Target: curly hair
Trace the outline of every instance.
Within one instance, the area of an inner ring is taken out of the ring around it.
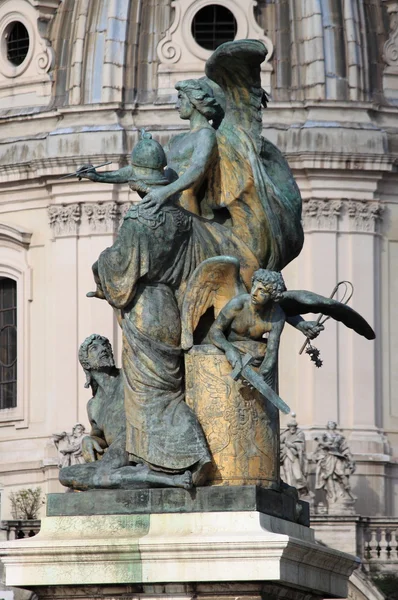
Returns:
[[[191,103],[201,114],[205,116],[208,121],[212,121],[213,127],[217,128],[221,122],[224,116],[224,111],[223,109],[214,96],[212,89],[204,80],[187,79],[176,83],[175,88],[179,91],[181,91],[186,94]]]
[[[283,294],[286,290],[286,286],[282,275],[280,272],[263,269],[259,269],[253,274],[252,281],[252,285],[257,281],[263,284],[267,292],[270,293],[272,300],[280,300]]]
[[[105,337],[98,334],[92,334],[84,340],[84,341],[80,346],[78,355],[79,361],[84,370],[90,370],[91,366],[88,357],[88,350],[90,345],[95,341],[100,341],[104,343],[109,351],[113,358],[113,353],[111,344],[108,338]]]
[[[113,361],[114,360],[112,348],[111,344],[108,338],[105,337],[98,334],[92,334],[84,340],[84,341],[80,346],[78,354],[79,361],[85,373],[86,377],[86,381],[84,387],[87,388],[92,387],[93,396],[95,396],[98,386],[95,380],[91,377],[90,371],[92,370],[91,365],[88,359],[88,350],[90,345],[95,341],[100,341],[104,343],[109,351]]]

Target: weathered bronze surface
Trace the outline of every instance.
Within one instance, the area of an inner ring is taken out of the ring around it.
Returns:
[[[261,111],[267,100],[260,83],[260,67],[267,51],[260,41],[244,40],[222,44],[206,63],[206,77],[177,83],[180,118],[189,121],[189,131],[173,137],[165,149],[145,131],[132,151],[130,165],[112,172],[98,172],[89,164],[76,171],[77,177],[105,183],[126,183],[139,194],[142,201],[130,207],[112,247],[105,249],[92,267],[96,289],[86,295],[107,301],[116,313],[123,334],[122,371],[117,370],[107,354],[95,356],[93,339],[82,344],[88,353],[82,362],[94,393],[88,408],[92,431],[82,445],[87,464],[67,467],[60,472],[61,483],[76,489],[172,486],[188,488],[203,485],[241,485],[256,484],[281,490],[279,471],[279,417],[276,405],[284,407],[278,396],[278,353],[281,334],[287,321],[311,340],[324,328],[315,322],[306,322],[299,314],[307,312],[324,312],[372,340],[374,332],[361,316],[340,303],[306,291],[287,291],[280,271],[299,254],[303,243],[300,193],[285,159],[276,147],[262,137]],[[243,356],[263,379],[247,376],[258,390],[246,386]],[[297,500],[297,492],[283,485],[284,493]]]

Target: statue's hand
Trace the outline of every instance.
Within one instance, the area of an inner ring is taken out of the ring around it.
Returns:
[[[103,454],[104,450],[95,439],[89,436],[83,437],[82,446],[82,456],[86,462],[95,462],[97,459],[96,454]]]
[[[90,291],[86,293],[86,297],[90,297],[89,298],[93,297],[101,299],[105,299],[105,296],[101,286],[97,284],[97,287],[95,291]]]
[[[314,321],[307,321],[303,320],[295,327],[300,331],[308,338],[312,340],[318,336],[320,332],[324,330],[324,326]]]
[[[231,347],[225,354],[225,355],[232,368],[234,368],[238,365],[239,368],[242,369],[242,361],[240,352],[235,347]]]
[[[167,191],[167,188],[159,188],[151,191],[147,194],[141,202],[140,205],[150,212],[154,213],[162,207],[168,200],[170,195]]]
[[[97,174],[96,170],[92,164],[85,164],[83,165],[77,169],[76,174],[76,175],[80,181],[83,178],[87,178],[95,181],[95,177]]]

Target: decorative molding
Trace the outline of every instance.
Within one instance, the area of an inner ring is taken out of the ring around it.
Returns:
[[[27,105],[31,106],[46,105],[51,99],[52,79],[49,73],[54,61],[54,52],[50,42],[48,33],[51,20],[54,16],[61,0],[4,0],[0,5],[0,108],[15,108]],[[15,65],[8,59],[7,50],[7,36],[14,22],[21,22],[28,32],[29,40],[29,46],[26,57],[20,65]]]
[[[170,63],[171,64],[178,62],[181,57],[181,46],[173,39],[181,20],[181,3],[177,0],[172,2],[172,7],[174,10],[174,20],[171,26],[168,30],[164,39],[160,41],[157,50],[158,56],[161,63],[166,64]]]
[[[55,14],[62,0],[29,0],[32,5],[36,10],[38,14],[38,18],[40,21],[47,22],[51,21]]]
[[[388,39],[384,46],[383,55],[385,63],[389,66],[398,68],[398,0],[384,0],[388,14],[390,15],[390,34]]]
[[[53,231],[54,237],[71,236],[76,236],[78,233],[78,229],[81,219],[81,205],[76,203],[76,204],[50,206],[48,209],[49,221],[51,227]]]
[[[318,230],[337,230],[338,226],[338,221],[341,215],[342,201],[338,200],[332,200],[312,198],[303,202],[303,226],[305,231]]]
[[[241,0],[173,0],[172,5],[174,12],[174,19],[164,38],[158,43],[157,54],[159,59],[158,74],[158,94],[163,97],[172,96],[176,94],[174,87],[177,81],[192,78],[202,77],[204,73],[205,62],[213,52],[200,46],[195,40],[191,32],[191,24],[196,13],[206,6],[216,4],[223,6],[232,12],[236,20],[237,26],[236,39],[256,39],[262,41],[267,49],[267,55],[262,67],[262,85],[266,90],[270,91],[272,67],[270,63],[274,49],[273,43],[256,21],[254,14],[254,10],[257,5],[257,0],[246,0],[243,7]]]
[[[382,217],[382,214],[384,210],[384,206],[380,202],[356,201],[350,200],[348,204],[348,213],[351,225],[355,231],[363,232],[376,233],[378,224]]]
[[[0,410],[0,427],[14,425],[17,429],[28,427],[29,423],[28,397],[29,385],[30,337],[30,304],[33,299],[32,292],[32,270],[29,264],[28,252],[32,234],[19,226],[0,223],[0,277],[10,278],[17,282],[17,406],[13,408]]]
[[[398,0],[383,0],[390,18],[390,31],[389,36],[383,48],[383,57],[386,65],[384,69],[382,83],[383,81],[383,90],[384,96],[388,103],[394,105],[398,104]]]
[[[32,233],[26,230],[19,226],[12,226],[4,223],[0,223],[0,243],[4,242],[12,244],[21,246],[26,249],[29,247]]]
[[[118,228],[120,211],[119,206],[116,202],[105,202],[103,203],[100,202],[96,203],[87,203],[83,205],[83,214],[88,223],[90,231],[98,233],[112,233]]]

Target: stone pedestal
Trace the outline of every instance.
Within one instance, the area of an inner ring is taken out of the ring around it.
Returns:
[[[282,598],[296,600],[331,597],[346,597],[348,577],[357,565],[355,557],[315,544],[313,531],[308,527],[267,514],[261,505],[240,504],[240,510],[209,510],[205,512],[162,512],[137,514],[132,506],[128,511],[126,491],[124,514],[120,514],[123,497],[116,501],[114,492],[95,492],[97,505],[108,507],[108,514],[99,515],[49,516],[43,519],[40,534],[27,540],[2,543],[1,558],[5,566],[7,585],[24,587],[35,591],[39,598],[118,598],[180,598],[237,598]],[[62,501],[49,500],[49,514],[61,513]],[[74,496],[83,513],[86,493],[63,495]]]

